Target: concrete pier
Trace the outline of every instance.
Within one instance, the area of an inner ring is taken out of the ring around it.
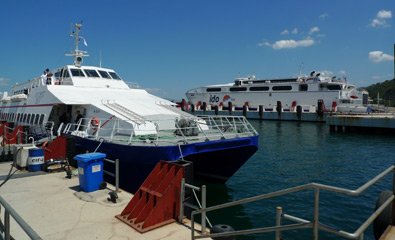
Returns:
[[[0,188],[0,194],[11,206],[32,228],[43,239],[56,239],[60,240],[73,239],[86,239],[105,240],[110,239],[163,240],[182,240],[191,238],[191,231],[188,227],[189,220],[185,219],[183,224],[177,223],[172,223],[151,231],[141,234],[129,226],[115,218],[115,215],[120,214],[132,197],[133,195],[124,191],[117,194],[119,198],[117,203],[113,203],[107,200],[110,189],[99,190],[88,194],[79,190],[79,181],[78,176],[74,176],[70,179],[65,178],[65,172],[53,173],[50,174],[42,172],[31,173],[18,171],[11,179]],[[11,217],[11,234],[14,239],[30,239]],[[0,163],[0,183],[4,180],[11,166],[11,162]],[[1,219],[4,224],[3,213]],[[4,213],[4,208],[2,207],[1,212]]]
[[[326,124],[329,125],[330,131],[335,132],[346,132],[375,133],[386,134],[395,133],[395,113],[389,113],[387,114],[374,114],[352,115],[334,115],[326,117]]]
[[[189,113],[196,115],[211,115],[234,116],[244,116],[249,119],[266,120],[294,121],[317,122],[325,122],[327,117],[330,113],[324,113],[320,115],[315,112],[302,112],[299,114],[296,112],[281,112],[279,113],[274,111],[272,112],[266,111],[261,112],[257,111],[250,111],[234,110],[236,111],[220,110],[217,111],[213,110],[209,110],[205,111],[201,110],[197,110]]]
[[[227,110],[197,110],[189,113],[197,116],[200,115],[205,115],[240,116],[244,116],[248,119],[265,120],[288,121],[317,122],[326,122],[331,132],[349,132],[372,133],[384,134],[395,133],[395,112],[387,113],[354,114],[350,113],[345,114],[339,113],[324,112],[321,114],[314,112],[301,112],[299,113],[295,112],[257,111],[235,110],[231,111]]]

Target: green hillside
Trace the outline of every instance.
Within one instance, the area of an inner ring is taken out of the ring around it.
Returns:
[[[387,80],[383,82],[374,84],[364,88],[369,92],[369,96],[372,100],[373,98],[373,103],[377,103],[377,94],[379,93],[380,100],[380,104],[383,104],[387,106],[395,106],[395,79],[391,79],[393,80]]]

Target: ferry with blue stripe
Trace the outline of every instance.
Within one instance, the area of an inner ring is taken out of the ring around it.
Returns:
[[[225,182],[258,150],[258,134],[244,117],[220,116],[194,116],[178,109],[174,103],[150,94],[146,91],[126,82],[111,68],[83,65],[84,57],[88,56],[86,51],[81,50],[79,45],[81,25],[76,23],[74,32],[75,48],[70,55],[74,60],[73,64],[46,71],[40,76],[14,86],[10,94],[4,93],[0,101],[0,121],[3,126],[10,129],[23,129],[24,137],[33,136],[37,142],[51,142],[61,138],[71,139],[73,143],[73,153],[96,152],[106,153],[108,158],[120,160],[120,187],[131,192],[136,190],[157,162],[161,160],[174,161],[182,159],[193,163],[195,176],[217,181]],[[9,141],[9,136],[3,133],[3,141]]]

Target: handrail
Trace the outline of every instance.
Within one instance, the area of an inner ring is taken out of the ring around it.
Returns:
[[[210,207],[194,210],[191,215],[191,234],[193,239],[233,236],[256,233],[276,232],[286,230],[296,229],[302,227],[302,225],[313,229],[314,240],[318,240],[318,230],[322,230],[344,237],[351,239],[358,239],[366,229],[390,203],[394,201],[394,194],[366,220],[353,234],[342,230],[334,230],[319,222],[319,194],[321,190],[343,194],[351,196],[358,196],[385,176],[392,172],[395,181],[395,165],[391,166],[358,188],[356,189],[349,189],[316,183],[311,183],[280,190],[274,192],[263,194],[256,196],[242,199]],[[241,230],[225,233],[207,234],[203,232],[201,236],[195,236],[194,221],[194,215],[201,214],[207,215],[208,212],[253,202],[276,197],[306,190],[314,190],[314,215],[313,222],[281,213],[280,215],[285,218],[297,222],[297,225],[282,225],[249,230]]]
[[[5,200],[5,199],[0,196],[0,205],[4,206],[5,211],[4,220],[5,218],[4,227],[4,239],[8,240],[11,238],[10,231],[10,223],[9,216],[11,215],[15,221],[31,239],[37,240],[41,240],[42,239],[30,226]]]
[[[200,188],[196,186],[189,184],[185,182],[185,178],[182,178],[181,182],[180,203],[180,209],[179,213],[178,220],[181,224],[183,222],[184,214],[184,207],[188,207],[192,209],[199,209],[206,208],[206,186],[204,185]],[[198,206],[185,202],[185,193],[187,188],[191,190],[198,205]],[[204,212],[201,217],[201,231],[204,232],[206,231],[206,220],[210,227],[212,227],[212,224]],[[196,191],[202,192],[201,193],[201,203],[199,200],[198,195],[197,197]]]
[[[248,136],[257,136],[258,134],[251,124],[246,120],[244,116],[205,116],[196,117],[194,116],[190,118],[186,118],[152,119],[145,119],[147,125],[143,126],[138,126],[116,118],[112,118],[110,124],[101,125],[93,130],[89,118],[81,118],[78,123],[68,123],[63,132],[67,134],[71,134],[94,139],[98,139],[102,138],[109,142],[114,141],[124,142],[124,144],[153,144],[155,145],[182,142],[186,144],[192,141],[205,141]],[[121,122],[127,124],[120,124]]]

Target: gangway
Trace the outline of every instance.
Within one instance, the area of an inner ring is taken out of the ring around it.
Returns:
[[[102,101],[102,104],[107,107],[111,109],[129,120],[130,120],[137,123],[138,124],[143,124],[145,123],[145,119],[144,117],[125,107],[115,102],[116,101],[111,102],[108,100],[104,101]]]

